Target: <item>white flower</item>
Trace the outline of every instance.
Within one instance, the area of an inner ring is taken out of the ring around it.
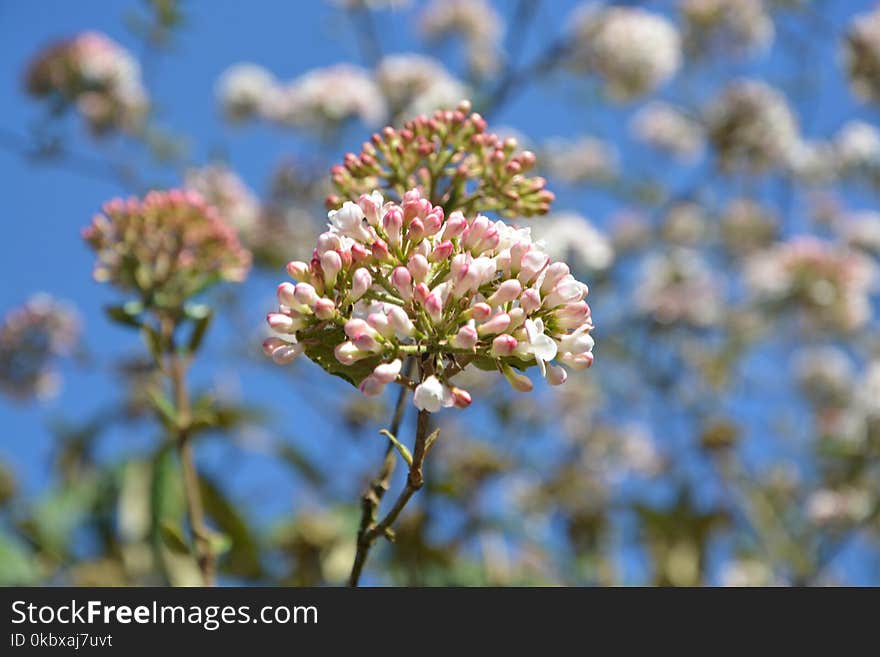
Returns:
[[[547,373],[546,361],[551,361],[556,357],[558,350],[556,342],[550,337],[544,334],[544,327],[542,319],[535,320],[527,319],[525,323],[526,334],[528,339],[528,343],[524,345],[523,351],[534,356],[537,362],[542,375],[546,377]]]
[[[328,217],[331,226],[336,228],[342,235],[359,240],[367,240],[371,239],[370,233],[364,225],[365,215],[363,211],[357,204],[347,200],[339,210],[332,210],[328,212]]]
[[[413,399],[415,406],[420,410],[425,410],[429,412],[437,412],[443,407],[447,407],[452,406],[454,402],[451,391],[446,385],[442,384],[436,376],[431,375],[416,387]]]

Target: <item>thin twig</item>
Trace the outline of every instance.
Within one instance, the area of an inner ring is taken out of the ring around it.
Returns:
[[[406,483],[391,509],[380,521],[376,521],[379,504],[383,495],[387,491],[396,459],[396,455],[390,441],[380,473],[363,497],[363,513],[358,537],[356,554],[349,580],[349,586],[356,587],[358,583],[369,552],[376,539],[380,537],[391,537],[391,527],[414,494],[424,485],[423,463],[429,449],[428,434],[430,413],[421,409],[418,414],[416,433],[411,465],[407,477]],[[402,409],[406,391],[404,387],[398,401],[398,409]],[[396,410],[395,419],[399,419]]]

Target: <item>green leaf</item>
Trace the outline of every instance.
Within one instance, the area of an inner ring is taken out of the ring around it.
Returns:
[[[356,387],[368,376],[369,376],[381,360],[380,356],[372,357],[360,360],[350,365],[343,365],[336,358],[334,354],[335,346],[347,339],[342,328],[338,327],[325,331],[322,335],[323,340],[321,344],[308,347],[305,351],[306,355],[330,374],[343,379]]]
[[[199,485],[205,512],[224,535],[221,543],[222,551],[227,552],[222,565],[225,572],[241,577],[251,578],[260,576],[262,570],[259,555],[259,550],[251,529],[244,517],[215,482],[203,474],[199,478]],[[222,545],[223,541],[229,542],[227,546]]]
[[[395,447],[406,463],[407,465],[412,466],[412,456],[409,450],[405,445],[398,441],[396,437],[389,431],[385,429],[383,429],[378,432],[387,437]]]

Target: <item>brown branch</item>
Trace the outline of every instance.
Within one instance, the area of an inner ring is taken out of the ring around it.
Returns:
[[[412,460],[405,485],[392,507],[380,521],[376,521],[379,504],[382,497],[388,488],[396,457],[393,445],[389,444],[380,474],[373,482],[363,498],[363,512],[357,544],[357,550],[349,580],[349,586],[356,587],[370,550],[376,539],[382,536],[392,538],[391,527],[414,494],[423,486],[424,480],[423,468],[424,460],[430,448],[428,431],[430,413],[421,409],[418,415],[415,441]],[[406,388],[402,388],[398,404],[398,408],[402,407],[400,399],[405,399]]]

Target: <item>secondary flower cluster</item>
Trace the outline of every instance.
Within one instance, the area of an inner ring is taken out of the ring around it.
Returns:
[[[442,207],[459,209],[466,214],[476,210],[497,212],[504,216],[530,216],[546,213],[554,197],[545,187],[547,182],[541,177],[530,178],[525,175],[536,163],[532,151],[517,151],[516,139],[503,139],[486,130],[486,122],[478,113],[470,113],[470,103],[464,100],[455,110],[437,111],[432,117],[420,116],[405,123],[402,129],[387,127],[363,145],[360,155],[346,154],[343,164],[331,168],[332,182],[338,194],[327,198],[328,208],[337,208],[343,200],[379,190],[400,203],[407,190],[418,187],[431,191],[430,195]]]
[[[430,57],[412,53],[401,53],[384,56],[376,67],[376,79],[390,106],[392,116],[401,116],[407,119],[423,114],[430,113],[439,108],[455,107],[461,99],[469,95],[468,88],[445,68],[442,63]]]
[[[706,51],[716,44],[720,52],[728,52],[732,49],[755,52],[767,48],[774,39],[775,30],[772,18],[766,13],[763,0],[683,0],[679,5],[681,14],[685,27],[685,41],[688,47],[698,52]]]
[[[563,384],[568,374],[560,363],[579,370],[592,364],[591,312],[585,300],[587,286],[576,280],[563,262],[554,262],[532,239],[528,228],[518,229],[480,215],[468,219],[458,210],[447,215],[415,189],[405,193],[402,203],[386,202],[381,193],[375,191],[328,213],[330,229],[319,236],[311,262],[290,262],[287,270],[296,283],[282,283],[278,288],[279,311],[268,314],[268,325],[281,336],[265,340],[264,351],[278,363],[288,363],[302,352],[330,372],[348,379],[367,395],[379,394],[384,386],[395,381],[414,388],[414,404],[434,413],[444,406],[468,406],[471,394],[452,385],[451,378],[469,364],[501,371],[517,391],[531,390],[530,379],[515,371],[537,366],[551,384]],[[402,375],[402,362],[412,356],[421,360],[422,380],[418,384]]]
[[[865,324],[870,318],[870,295],[876,285],[877,269],[870,259],[859,252],[808,236],[800,236],[753,256],[747,268],[747,279],[759,299],[770,302],[792,303],[803,309],[814,323],[844,330],[854,330]]]
[[[742,169],[759,172],[785,164],[792,150],[799,142],[798,123],[783,94],[761,81],[744,79],[730,83],[706,110],[706,118],[708,138],[716,150],[720,165],[727,170]]]
[[[369,125],[379,124],[386,118],[387,108],[381,91],[369,71],[354,66],[343,64],[312,70],[289,82],[278,81],[272,74],[256,64],[238,64],[225,71],[218,83],[218,98],[226,116],[233,121],[260,118],[277,124],[326,132],[349,120],[357,118]]]
[[[57,387],[58,378],[51,364],[54,357],[68,354],[78,341],[79,331],[79,321],[75,312],[66,305],[44,294],[33,296],[24,304],[8,313],[0,326],[0,390],[14,398],[23,399],[49,396]]]
[[[250,253],[241,246],[234,229],[223,221],[215,209],[207,203],[200,194],[192,191],[170,190],[150,192],[143,198],[116,199],[108,202],[83,232],[83,237],[98,255],[93,275],[98,281],[111,283],[124,290],[135,290],[156,306],[177,309],[186,300],[219,280],[242,281],[250,268]]]
[[[663,16],[639,8],[623,7],[605,7],[599,8],[589,5],[578,13],[574,20],[573,35],[577,43],[571,62],[572,67],[598,73],[604,81],[611,98],[628,101],[653,91],[673,77],[681,66],[681,42],[676,26]]]
[[[644,143],[683,159],[693,158],[702,150],[704,143],[704,134],[700,122],[673,105],[658,101],[650,103],[638,111],[634,117],[631,125],[634,135]]]
[[[880,8],[876,8],[872,12],[856,16],[851,25],[845,39],[844,48],[845,64],[851,88],[856,95],[866,102],[880,102]]]
[[[148,102],[142,82],[138,62],[121,46],[101,33],[86,32],[50,46],[36,56],[29,66],[26,76],[26,85],[29,93],[37,97],[49,97],[59,103],[56,107],[62,108],[74,104],[93,132],[100,134],[115,129],[131,130],[138,126],[146,113]]]
[[[421,30],[429,40],[439,40],[451,36],[460,36],[464,42],[469,67],[472,72],[480,76],[492,74],[498,70],[502,53],[503,20],[488,0],[433,0],[425,9],[421,18]]]

